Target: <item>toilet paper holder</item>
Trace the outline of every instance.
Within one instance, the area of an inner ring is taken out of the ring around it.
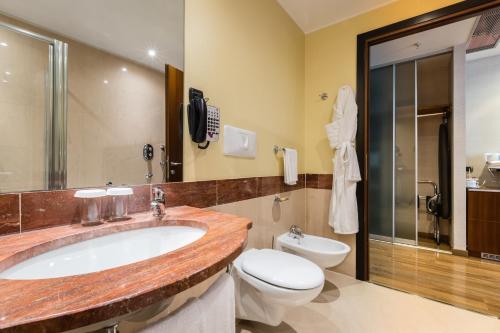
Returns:
[[[281,197],[280,194],[275,194],[274,201],[276,203],[280,203],[286,201],[287,201],[291,198],[287,197]]]

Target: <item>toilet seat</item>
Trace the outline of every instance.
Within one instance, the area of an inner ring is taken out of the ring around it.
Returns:
[[[241,268],[245,273],[261,281],[280,288],[284,288],[294,290],[305,290],[314,289],[324,284],[324,275],[322,270],[315,264],[308,260],[301,257],[284,252],[268,249],[261,250],[251,250],[246,252],[242,259]]]

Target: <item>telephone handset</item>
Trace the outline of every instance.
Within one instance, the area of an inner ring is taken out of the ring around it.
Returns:
[[[220,130],[220,113],[217,107],[208,106],[203,96],[203,92],[194,88],[190,88],[189,92],[188,119],[189,132],[193,142],[198,143],[198,148],[203,149],[207,149],[211,141],[218,141],[218,138]],[[205,141],[206,145],[199,145]]]

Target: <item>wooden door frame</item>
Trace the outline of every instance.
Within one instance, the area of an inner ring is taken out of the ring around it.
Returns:
[[[368,191],[369,181],[368,176],[369,126],[369,103],[369,50],[370,46],[438,27],[472,17],[485,10],[491,9],[500,5],[500,0],[466,0],[453,5],[449,6],[364,33],[357,36],[357,91],[356,98],[359,110],[358,125],[359,130],[356,139],[357,153],[363,180],[359,184],[357,189],[358,211],[360,219],[360,229],[356,239],[356,278],[360,280],[369,280],[369,258],[368,205]]]
[[[164,182],[183,181],[183,119],[184,77],[184,71],[166,63],[165,68],[165,143],[166,165],[164,171],[167,179],[163,179]],[[178,121],[172,123],[170,118],[175,118],[174,114],[178,116]],[[175,177],[171,177],[171,170],[175,171]],[[172,162],[181,164],[173,166]],[[172,135],[177,133],[177,136]],[[174,162],[174,157],[176,157]]]

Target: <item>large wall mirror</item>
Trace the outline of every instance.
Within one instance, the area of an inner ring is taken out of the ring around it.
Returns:
[[[128,185],[182,180],[182,116],[184,41],[184,0],[150,0],[146,2],[131,0],[97,0],[75,1],[49,0],[0,0],[0,192],[10,192],[103,186],[107,184]]]

